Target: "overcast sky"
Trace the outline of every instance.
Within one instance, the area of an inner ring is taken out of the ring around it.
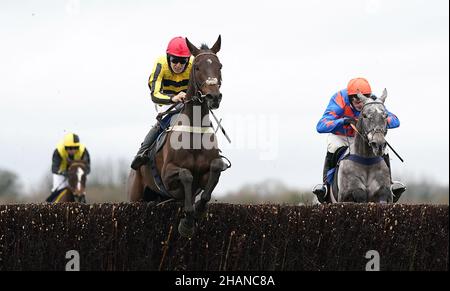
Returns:
[[[218,112],[233,142],[230,146],[221,135],[219,144],[234,166],[223,175],[217,189],[220,193],[269,178],[277,179],[293,187],[309,188],[320,181],[324,156],[326,152],[326,135],[317,134],[315,127],[332,95],[354,77],[366,77],[377,95],[386,87],[388,91],[387,108],[398,116],[401,122],[400,128],[388,131],[388,140],[405,159],[405,163],[399,162],[392,154],[394,175],[407,181],[424,177],[448,186],[449,173],[449,0],[403,0],[229,1],[95,1],[71,0],[1,1],[0,8],[0,167],[17,172],[26,186],[36,184],[50,168],[51,156],[56,144],[66,132],[77,132],[90,151],[94,170],[96,161],[123,158],[130,162],[156,116],[146,83],[156,58],[165,52],[168,41],[175,36],[186,36],[197,46],[204,42],[210,45],[222,34],[222,46],[219,57],[223,65],[223,101]]]

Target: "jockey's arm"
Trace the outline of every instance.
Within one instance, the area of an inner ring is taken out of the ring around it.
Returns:
[[[51,169],[53,174],[56,174],[61,175],[63,174],[59,172],[59,170],[62,160],[61,156],[59,154],[57,149],[55,149],[53,153],[52,161],[52,165]]]
[[[386,109],[386,110],[388,114],[388,120],[387,118],[388,123],[388,127],[389,129],[396,128],[400,126],[400,122],[397,116],[394,114],[390,112]]]
[[[319,121],[316,128],[319,133],[333,133],[338,130],[341,129],[344,123],[344,109],[336,101],[336,93],[331,99],[322,117]]]
[[[157,62],[149,78],[148,83],[151,93],[151,97],[153,102],[157,104],[165,104],[163,105],[171,104],[173,103],[171,99],[172,96],[165,94],[164,95],[161,91],[163,79],[162,69],[163,65],[159,62]]]

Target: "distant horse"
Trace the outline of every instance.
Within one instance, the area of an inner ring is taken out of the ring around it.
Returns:
[[[83,160],[77,161],[69,160],[67,173],[68,185],[65,189],[63,189],[53,202],[75,202],[86,203],[85,194],[86,196],[86,164]]]
[[[387,122],[388,115],[384,103],[387,97],[387,91],[384,89],[382,96],[375,100],[368,98],[361,94],[358,94],[358,98],[363,101],[363,106],[356,124],[356,134],[354,143],[349,146],[350,155],[341,160],[336,173],[335,182],[332,188],[331,202],[370,202],[385,203],[392,202],[391,182],[390,171],[383,157],[384,152],[387,144],[385,138],[387,131]]]
[[[229,166],[223,161],[218,148],[216,137],[209,116],[209,110],[218,109],[223,96],[220,92],[221,80],[221,70],[222,66],[217,55],[221,45],[220,35],[211,49],[203,44],[199,50],[186,38],[187,44],[194,58],[184,106],[178,118],[173,116],[171,126],[167,131],[166,141],[161,150],[156,153],[155,162],[157,171],[160,175],[165,192],[155,181],[149,165],[142,165],[138,171],[131,170],[128,178],[127,193],[130,201],[145,201],[144,192],[149,190],[153,193],[159,193],[163,200],[172,199],[184,202],[185,217],[181,219],[178,229],[182,236],[191,237],[195,227],[195,220],[205,215],[213,190],[217,184],[222,171],[226,170]],[[195,203],[195,197],[201,193],[200,199]]]

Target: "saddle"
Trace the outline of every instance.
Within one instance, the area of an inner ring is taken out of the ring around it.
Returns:
[[[347,146],[346,146],[339,148],[334,154],[332,160],[332,164],[336,166],[333,167],[329,169],[327,173],[327,182],[331,185],[333,184],[334,180],[337,180],[336,177],[340,163],[340,161],[344,159],[349,155],[349,151]]]

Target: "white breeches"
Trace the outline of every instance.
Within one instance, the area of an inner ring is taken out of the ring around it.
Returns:
[[[173,104],[165,105],[161,105],[155,104],[155,108],[157,113],[159,113],[167,111],[172,105]]]
[[[335,153],[337,149],[343,146],[348,146],[354,142],[354,137],[349,137],[337,135],[330,133],[327,137],[327,151],[331,153]]]
[[[68,187],[68,180],[65,176],[56,174],[53,174],[53,183],[52,192],[63,189],[67,187]]]
[[[331,153],[335,153],[337,149],[343,146],[353,146],[353,145],[355,138],[353,137],[349,137],[337,135],[330,133],[327,138],[327,151]],[[387,146],[383,154],[388,154],[389,152]]]

